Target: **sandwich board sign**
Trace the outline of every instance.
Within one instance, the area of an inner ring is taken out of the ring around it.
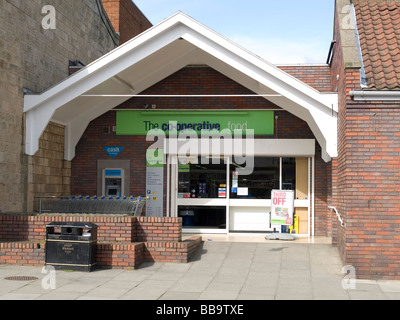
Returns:
[[[293,225],[294,203],[294,190],[272,190],[271,195],[271,224],[282,225]]]

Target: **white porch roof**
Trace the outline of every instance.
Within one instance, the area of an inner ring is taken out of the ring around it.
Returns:
[[[169,18],[132,39],[41,94],[25,95],[24,108],[26,115],[26,141],[25,152],[29,155],[34,155],[38,150],[40,137],[50,121],[65,125],[65,160],[72,160],[75,155],[75,148],[88,125],[91,121],[153,85],[189,64],[206,64],[257,94],[262,95],[275,104],[307,122],[322,148],[322,156],[325,161],[337,156],[337,122],[338,100],[336,93],[321,93],[262,59],[256,56],[182,13],[178,12]],[[104,96],[89,97],[86,95],[108,95]]]

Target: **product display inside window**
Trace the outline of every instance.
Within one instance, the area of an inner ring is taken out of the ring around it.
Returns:
[[[257,156],[248,163],[243,164],[235,161],[235,159],[200,157],[182,157],[178,159],[177,174],[177,215],[182,218],[183,228],[188,232],[194,229],[199,229],[219,233],[228,230],[233,232],[246,231],[256,232],[260,231],[264,232],[271,229],[268,215],[272,190],[293,190],[295,199],[297,203],[295,210],[299,220],[299,233],[308,234],[309,218],[309,202],[303,200],[309,200],[310,158],[278,157]],[[243,174],[244,170],[239,170],[254,162],[254,168],[250,174]]]
[[[226,198],[226,165],[223,159],[212,159],[205,157],[192,157],[188,158],[183,158],[179,159],[178,170],[178,198]]]
[[[230,167],[230,184],[231,188],[230,197],[233,198],[260,199],[271,199],[271,190],[275,189],[279,189],[280,183],[280,157],[254,157],[254,171],[249,175],[240,175],[235,169],[241,166],[233,162]]]
[[[230,192],[229,197],[232,199],[271,199],[271,190],[275,189],[290,190],[296,190],[296,199],[307,199],[308,187],[308,158],[254,157],[254,169],[251,174],[240,174],[241,165],[236,163],[233,158],[229,168],[229,189],[228,191],[227,170],[227,166],[224,159],[214,159],[206,157],[187,157],[179,159],[178,170],[178,198],[227,198],[227,192]]]

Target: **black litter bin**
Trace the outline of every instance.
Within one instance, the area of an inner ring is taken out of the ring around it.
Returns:
[[[78,222],[54,222],[46,225],[45,264],[52,266],[56,269],[66,270],[85,271],[90,272],[95,268],[96,264],[97,230],[97,225],[92,223]]]

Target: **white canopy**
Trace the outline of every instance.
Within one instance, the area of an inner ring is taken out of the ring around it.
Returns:
[[[25,96],[24,109],[26,116],[26,153],[33,156],[38,150],[40,137],[50,121],[62,124],[66,127],[65,138],[65,160],[72,160],[75,155],[75,148],[88,125],[91,121],[153,85],[189,64],[206,64],[257,94],[261,95],[275,104],[307,122],[322,148],[322,156],[325,161],[337,156],[337,121],[338,99],[336,93],[321,93],[262,59],[235,44],[179,11],[169,18],[132,39],[41,94]],[[100,95],[95,97],[87,95]]]

